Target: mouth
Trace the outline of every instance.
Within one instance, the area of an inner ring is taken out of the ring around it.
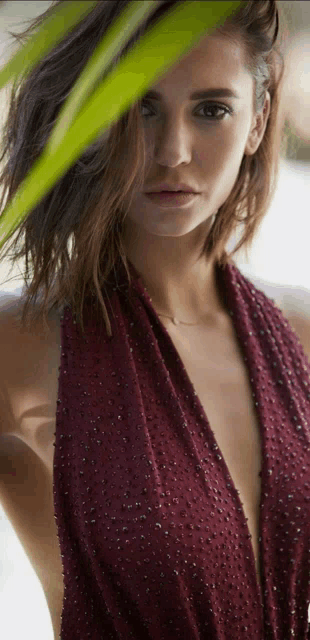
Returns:
[[[199,194],[195,192],[175,191],[162,191],[160,192],[155,192],[145,193],[145,196],[154,203],[166,207],[180,207],[188,205],[192,203],[199,195]]]
[[[183,189],[168,189],[162,188],[164,189],[157,189],[153,191],[147,191],[144,193],[197,193],[192,190],[187,188]]]

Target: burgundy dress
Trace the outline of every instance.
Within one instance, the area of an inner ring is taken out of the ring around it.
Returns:
[[[110,338],[92,312],[95,298],[89,298],[83,335],[68,304],[61,317],[61,362],[59,370],[54,467],[54,507],[62,557],[65,588],[61,624],[61,640],[310,640],[308,615],[310,599],[310,364],[294,331],[274,302],[245,278],[232,261],[224,268],[216,266],[216,277],[232,319],[248,371],[260,427],[263,461],[261,473],[260,544],[263,592],[257,582],[253,548],[242,503],[206,415],[171,338],[159,318],[136,270],[129,261],[133,283],[129,284],[122,262],[115,270],[103,292],[114,336]]]

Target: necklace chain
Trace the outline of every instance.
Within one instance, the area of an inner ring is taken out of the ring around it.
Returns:
[[[201,321],[197,323],[189,323],[179,320],[174,316],[170,316],[159,313],[156,310],[157,315],[163,317],[170,319],[175,325],[184,324],[190,326],[196,326],[203,323]],[[143,284],[145,290],[148,294],[149,296],[149,293],[144,283]],[[151,297],[150,300],[152,303],[153,305],[153,301]]]
[[[168,316],[163,314],[161,314],[157,312],[157,313],[159,316],[168,318],[176,325],[183,324],[191,326],[196,326],[201,323],[189,323],[182,321],[179,320],[175,317]]]

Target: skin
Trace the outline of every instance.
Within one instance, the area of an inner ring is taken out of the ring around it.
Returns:
[[[254,113],[254,80],[244,65],[244,51],[241,41],[217,32],[208,35],[152,87],[163,95],[160,101],[149,99],[141,108],[147,154],[146,175],[143,191],[136,194],[123,227],[123,240],[126,254],[141,275],[156,310],[161,313],[177,317],[185,322],[199,321],[203,315],[206,321],[215,322],[224,314],[224,308],[216,285],[214,264],[199,256],[205,238],[214,220],[213,216],[228,197],[235,183],[244,154],[254,154],[262,141],[270,110],[270,96],[267,91],[264,107],[260,113]],[[159,182],[188,183],[201,193],[190,207],[164,209],[148,200],[143,192]],[[190,101],[189,96],[194,90],[227,87],[238,94],[239,98],[215,98]],[[223,117],[224,110],[208,109],[214,104],[231,107],[234,112]]]

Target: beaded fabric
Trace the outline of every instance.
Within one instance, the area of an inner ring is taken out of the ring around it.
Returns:
[[[111,320],[112,338],[86,313],[84,333],[77,331],[77,323],[69,305],[64,308],[61,320],[61,362],[59,372],[54,461],[54,506],[63,566],[64,594],[61,624],[61,640],[300,640],[310,640],[308,613],[310,596],[310,364],[295,332],[273,301],[246,279],[233,262],[215,269],[244,356],[259,422],[262,444],[261,497],[259,525],[263,591],[257,582],[253,547],[242,504],[205,413],[172,340],[158,316],[135,268],[128,262],[133,279],[130,286],[122,263],[103,294]]]

